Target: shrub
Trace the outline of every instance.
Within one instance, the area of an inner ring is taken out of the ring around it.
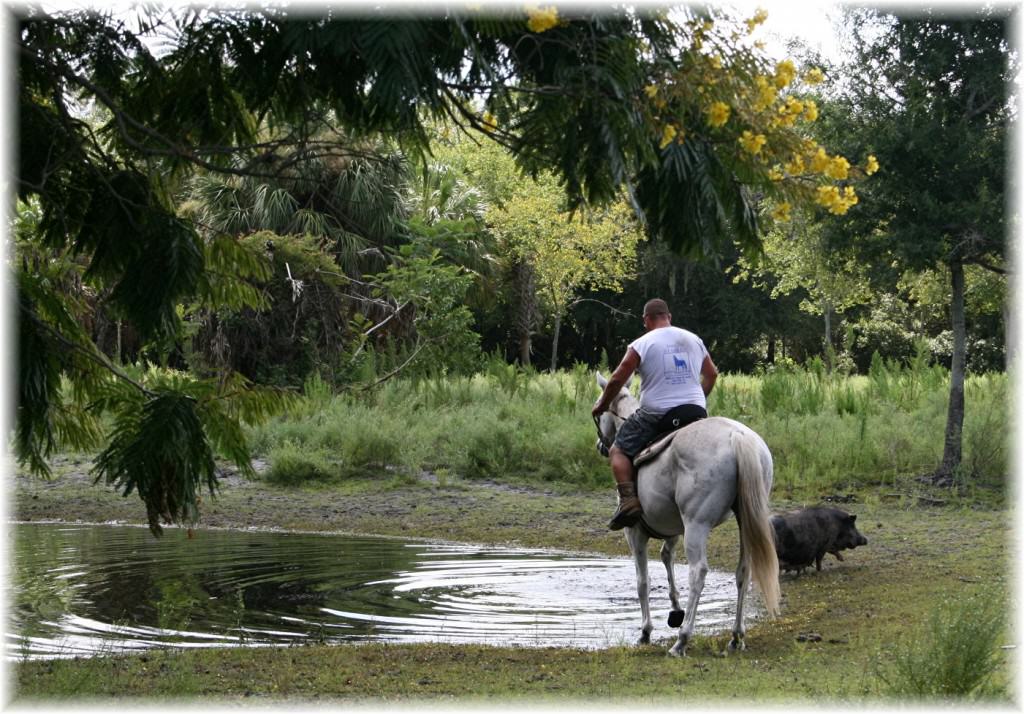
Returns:
[[[293,486],[314,482],[326,482],[336,479],[338,475],[337,465],[329,461],[323,453],[298,446],[289,440],[268,453],[269,467],[264,476],[267,481],[280,485]]]
[[[1004,662],[999,644],[1005,629],[1006,599],[993,591],[984,591],[962,599],[947,599],[932,615],[922,632],[914,633],[899,645],[888,666],[879,666],[878,674],[888,693],[897,696],[942,699],[959,698],[980,699],[1006,695],[1001,684],[992,682],[993,676]]]

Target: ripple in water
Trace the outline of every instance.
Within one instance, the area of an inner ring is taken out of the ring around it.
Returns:
[[[7,640],[7,659],[87,656],[165,647],[182,648],[293,644],[307,642],[433,642],[600,648],[632,642],[639,633],[640,616],[632,560],[577,556],[545,550],[447,544],[409,543],[383,538],[259,532],[203,531],[189,541],[181,531],[170,530],[159,540],[140,527],[16,524],[13,578],[8,595],[12,613]],[[705,632],[731,628],[736,589],[732,574],[708,572],[698,614],[698,629]],[[670,606],[664,570],[654,557],[651,563],[651,604],[658,638],[673,635],[664,623]],[[686,565],[676,563],[677,584],[685,598]]]

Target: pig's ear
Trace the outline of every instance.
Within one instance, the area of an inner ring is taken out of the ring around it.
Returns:
[[[855,522],[857,517],[856,514],[852,514],[849,516],[849,520],[851,524]]]

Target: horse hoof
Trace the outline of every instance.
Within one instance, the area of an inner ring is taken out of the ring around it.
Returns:
[[[745,641],[741,640],[734,639],[729,641],[728,647],[728,651],[731,652],[742,651],[746,649]]]
[[[643,631],[637,642],[638,645],[645,645],[650,644],[650,632]]]
[[[669,656],[678,658],[682,658],[686,656],[685,647],[682,647],[677,644],[672,647],[668,652]]]
[[[682,625],[685,615],[685,611],[681,610],[673,610],[669,612],[668,621],[668,626],[671,628],[676,628]]]

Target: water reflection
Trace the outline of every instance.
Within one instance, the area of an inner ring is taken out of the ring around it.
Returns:
[[[504,645],[600,648],[632,641],[639,632],[633,563],[629,559],[587,558],[543,550],[410,542],[379,538],[261,532],[203,531],[193,541],[170,529],[162,540],[153,539],[144,528],[15,523],[10,601],[13,605],[7,639],[7,658],[44,658],[104,654],[161,647],[182,648],[357,641],[474,643]],[[707,577],[698,622],[706,631],[729,628],[736,588],[731,574],[712,572]],[[669,607],[663,570],[652,564],[652,611],[660,622],[654,636],[672,634],[662,623]],[[686,583],[685,565],[676,564],[677,582]]]

